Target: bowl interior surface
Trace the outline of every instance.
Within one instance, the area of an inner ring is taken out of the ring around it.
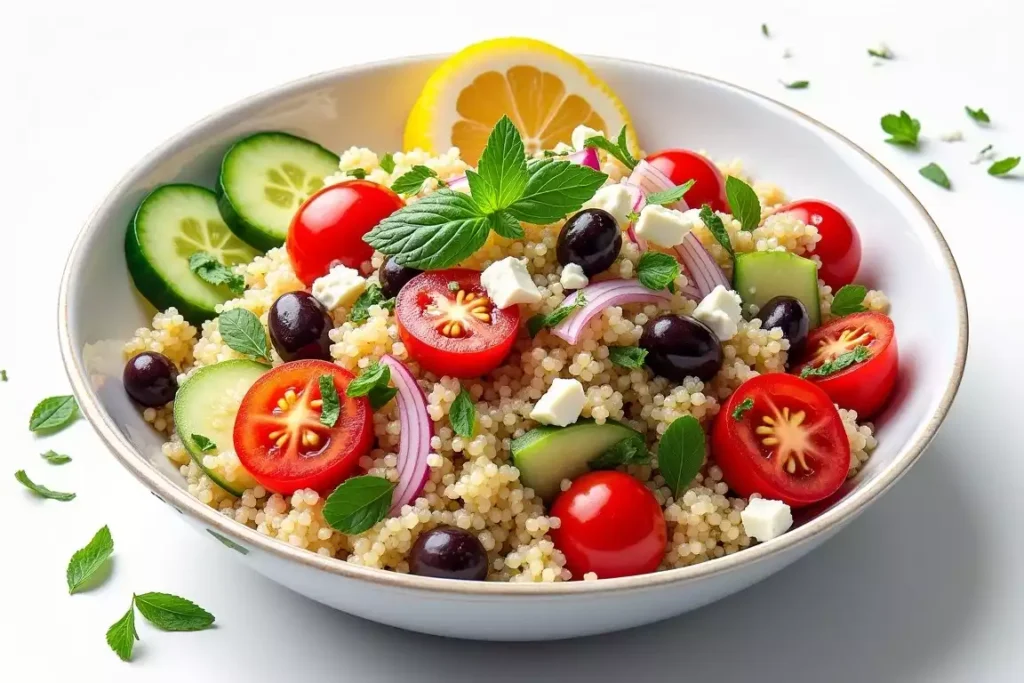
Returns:
[[[858,282],[885,291],[892,300],[892,315],[899,339],[900,379],[891,404],[877,423],[879,445],[866,467],[828,503],[798,519],[798,527],[778,539],[724,559],[665,573],[661,580],[716,571],[799,544],[832,525],[847,520],[896,480],[927,444],[949,406],[962,373],[967,341],[966,308],[959,277],[944,241],[916,199],[878,163],[831,131],[782,105],[746,91],[704,77],[650,65],[600,58],[586,59],[628,106],[644,150],[678,147],[706,150],[715,160],[743,159],[745,170],[756,179],[778,183],[791,198],[815,197],[834,202],[851,216],[860,233],[864,251]],[[182,478],[161,453],[162,438],[148,426],[123,392],[121,344],[149,322],[154,311],[132,287],[123,256],[124,232],[141,197],[161,182],[192,182],[213,188],[221,156],[235,139],[252,131],[279,129],[312,138],[338,153],[355,144],[382,152],[400,150],[406,114],[439,58],[420,57],[321,74],[259,95],[200,122],[149,156],[125,178],[93,216],[73,250],[62,288],[62,351],[84,412],[125,465],[162,497],[227,533],[271,552],[309,555],[309,563],[336,573],[366,576],[366,570],[294,550],[224,519],[187,495]],[[377,573],[380,580],[444,590],[440,582],[415,577]],[[565,587],[480,584],[478,591],[561,590]],[[609,584],[652,580],[637,577],[590,583],[587,591]]]

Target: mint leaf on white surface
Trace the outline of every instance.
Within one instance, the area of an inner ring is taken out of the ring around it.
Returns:
[[[135,608],[134,599],[125,615],[113,624],[106,633],[106,640],[111,649],[116,653],[121,660],[126,662],[131,660],[134,644],[139,638],[135,625]]]
[[[919,121],[913,118],[905,111],[901,111],[899,115],[889,114],[882,117],[880,122],[883,130],[891,136],[884,141],[892,144],[904,146],[917,147],[921,125]]]
[[[34,408],[30,418],[29,429],[33,432],[48,432],[55,431],[69,424],[77,417],[78,411],[77,403],[74,397],[70,395],[47,397],[39,402]]]
[[[802,80],[788,81],[780,80],[780,83],[788,89],[807,89],[809,86],[809,80]]]
[[[58,453],[52,450],[49,450],[39,455],[49,463],[55,465],[62,465],[71,462],[72,458],[67,455]]]
[[[113,553],[114,545],[108,526],[103,526],[93,537],[88,544],[73,554],[66,569],[66,576],[69,594],[73,594],[82,589],[88,579],[96,573]]]
[[[941,167],[937,164],[933,162],[919,169],[919,173],[924,177],[930,180],[934,183],[946,189],[951,189],[951,184],[949,178]]]
[[[54,491],[42,485],[37,484],[30,479],[24,470],[20,470],[15,473],[16,480],[31,491],[42,498],[66,502],[70,501],[76,498],[76,494]]]
[[[1019,165],[1021,158],[1019,157],[1009,157],[995,162],[988,168],[988,173],[993,176],[1001,176],[1007,174]]]
[[[134,595],[134,604],[142,616],[154,626],[165,631],[196,631],[208,628],[214,623],[215,617],[207,611],[189,600],[170,594],[155,592]]]
[[[966,113],[976,122],[987,124],[991,121],[989,116],[983,108],[973,109],[969,106],[965,106]]]

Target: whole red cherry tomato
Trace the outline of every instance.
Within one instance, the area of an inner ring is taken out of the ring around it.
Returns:
[[[794,202],[780,208],[776,213],[787,212],[793,213],[804,223],[815,226],[821,237],[813,252],[822,260],[817,276],[836,291],[844,285],[852,283],[858,271],[861,259],[861,245],[859,235],[850,218],[836,206],[820,200],[807,199]]]
[[[682,149],[668,149],[649,155],[645,160],[669,177],[674,185],[681,185],[692,179],[696,183],[685,195],[686,204],[692,208],[699,208],[704,204],[709,204],[714,211],[730,212],[725,192],[725,181],[721,173],[711,160],[695,152]]]

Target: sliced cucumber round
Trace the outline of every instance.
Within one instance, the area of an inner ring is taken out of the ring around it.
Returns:
[[[265,250],[284,244],[291,221],[300,205],[311,195],[324,186],[324,178],[338,171],[339,157],[314,142],[284,132],[261,132],[239,140],[229,149],[222,162],[218,186],[218,197],[221,214],[230,227],[241,239],[255,247]]]
[[[196,252],[205,251],[225,265],[232,266],[250,261],[259,253],[240,240],[229,230],[218,212],[216,194],[205,188],[187,184],[170,184],[157,187],[144,198],[126,232],[125,251],[128,268],[137,289],[160,311],[173,306],[191,323],[198,324],[217,315],[215,306],[234,296],[226,286],[209,284],[189,269],[189,258]]]
[[[241,400],[256,380],[269,370],[267,366],[248,360],[228,360],[198,369],[179,389],[174,400],[174,418],[176,430],[185,448],[193,459],[214,482],[233,495],[241,496],[245,489],[256,487],[257,483],[241,465],[228,458],[216,457],[228,451],[234,452],[233,434],[235,419]]]

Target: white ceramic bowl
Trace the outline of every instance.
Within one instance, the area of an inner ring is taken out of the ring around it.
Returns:
[[[476,639],[521,640],[562,638],[605,632],[652,622],[702,606],[755,583],[801,557],[845,526],[903,475],[932,439],[954,396],[963,372],[968,333],[966,304],[958,272],[944,239],[921,205],[891,173],[845,138],[786,106],[731,85],[705,77],[651,65],[601,58],[587,60],[621,97],[632,114],[641,142],[648,151],[673,145],[706,150],[719,159],[741,157],[753,175],[779,183],[793,197],[819,197],[840,205],[857,224],[865,247],[859,281],[888,292],[900,345],[901,375],[892,404],[878,423],[879,446],[862,472],[831,503],[781,537],[727,557],[686,568],[621,579],[543,585],[446,581],[368,569],[293,548],[227,519],[188,495],[181,477],[160,453],[161,437],[149,428],[122,391],[120,344],[148,321],[152,312],[130,285],[123,254],[124,230],[144,193],[162,182],[187,181],[212,186],[220,158],[232,140],[255,130],[280,129],[307,136],[337,151],[359,144],[378,150],[400,150],[405,118],[418,92],[440,58],[428,56],[350,68],[314,76],[250,98],[196,124],[149,155],[118,184],[83,229],[68,259],[59,300],[60,342],[67,371],[83,412],[116,457],[137,479],[199,531],[211,554],[231,557],[282,584],[317,601],[375,621],[427,633]]]

